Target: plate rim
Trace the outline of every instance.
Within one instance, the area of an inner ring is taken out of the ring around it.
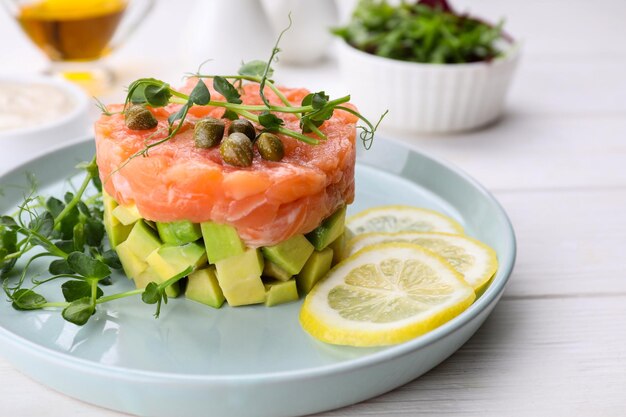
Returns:
[[[506,229],[510,261],[506,264],[500,263],[499,268],[487,290],[467,309],[451,320],[423,335],[398,345],[387,346],[383,350],[361,357],[331,364],[295,370],[246,374],[219,375],[209,374],[191,374],[135,369],[114,365],[108,365],[80,358],[45,347],[12,332],[0,325],[0,343],[17,346],[41,357],[46,361],[53,362],[65,367],[71,366],[82,372],[119,379],[147,379],[156,380],[160,383],[181,382],[181,381],[207,384],[216,383],[245,381],[249,383],[281,383],[346,373],[402,357],[433,344],[459,330],[499,300],[515,266],[517,251],[516,236],[510,219],[499,201],[481,184],[463,170],[451,163],[418,149],[416,145],[386,135],[381,139],[390,141],[434,162],[441,168],[451,171],[477,190],[485,198],[497,208],[498,214]],[[92,134],[80,138],[40,152],[23,161],[17,166],[0,174],[0,180],[8,176],[19,174],[26,166],[56,154],[62,153],[69,148],[84,146],[95,139]],[[379,169],[365,162],[359,164]]]

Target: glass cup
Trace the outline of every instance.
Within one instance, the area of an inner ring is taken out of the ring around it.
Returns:
[[[103,93],[114,81],[114,73],[104,65],[101,59],[109,54],[131,35],[153,8],[155,0],[0,0],[15,19],[26,34],[49,58],[50,65],[46,72],[60,75],[79,84],[92,94]]]

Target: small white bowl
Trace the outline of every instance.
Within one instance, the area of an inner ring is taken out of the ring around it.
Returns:
[[[381,125],[382,130],[431,133],[444,133],[474,129],[493,122],[502,114],[505,100],[519,57],[519,48],[517,44],[505,43],[504,56],[492,61],[463,64],[423,64],[390,59],[362,52],[342,40],[339,43],[339,61],[344,81],[361,113],[372,120],[388,109],[388,113]]]
[[[0,130],[0,146],[3,150],[0,154],[0,168],[10,168],[15,160],[29,154],[38,154],[47,149],[51,149],[61,144],[68,143],[85,136],[89,132],[91,120],[89,114],[90,101],[86,94],[78,87],[66,81],[50,77],[33,75],[29,76],[4,76],[0,77],[0,83],[15,85],[21,84],[37,88],[37,86],[46,85],[54,88],[66,95],[70,103],[67,111],[60,114],[55,119],[6,130]]]

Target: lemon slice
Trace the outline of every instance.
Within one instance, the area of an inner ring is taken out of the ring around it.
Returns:
[[[428,209],[397,205],[389,205],[368,209],[346,219],[346,225],[354,235],[371,232],[404,232],[408,231],[425,232],[442,232],[458,234],[463,234],[463,227],[456,221],[435,211]]]
[[[494,250],[480,241],[465,236],[442,233],[403,232],[405,233],[367,233],[357,236],[350,241],[346,250],[347,255],[351,255],[364,248],[376,244],[390,242],[410,242],[424,247],[434,252],[445,259],[455,270],[462,274],[466,282],[473,287],[477,294],[481,294],[498,268],[498,261]]]
[[[423,334],[454,318],[468,307],[475,299],[474,291],[445,260],[420,246],[408,243],[385,243],[368,247],[351,256],[333,268],[329,273],[306,297],[300,313],[300,322],[305,330],[319,340],[334,344],[360,346],[374,346],[401,343]]]

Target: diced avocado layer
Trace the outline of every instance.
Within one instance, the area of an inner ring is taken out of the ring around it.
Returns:
[[[127,206],[119,205],[113,209],[112,213],[115,218],[119,220],[120,223],[126,226],[132,225],[137,221],[142,219],[141,215],[135,205]]]
[[[278,281],[266,284],[265,283],[266,295],[265,305],[269,307],[298,300],[299,299],[297,287],[295,279],[292,279],[284,282]]]
[[[148,266],[148,268],[140,274],[135,277],[134,280],[135,284],[138,289],[145,288],[150,282],[154,282],[159,284],[165,281],[157,272],[152,266]],[[180,287],[179,282],[176,282],[166,287],[165,292],[168,297],[174,298],[180,296]]]
[[[235,228],[228,225],[219,224],[212,222],[206,222],[201,224],[201,230],[205,246],[208,259],[212,265],[219,261],[227,258],[242,254],[246,249],[244,244],[241,240]]]
[[[220,308],[226,299],[220,287],[216,276],[215,267],[210,267],[198,270],[189,275],[188,280],[187,287],[185,291],[185,297],[191,300],[216,308]]]
[[[165,244],[153,252],[146,258],[146,262],[151,266],[160,277],[164,281],[184,271],[189,267],[198,268],[206,263],[206,254],[202,246],[196,243],[189,243],[181,246]]]
[[[184,287],[186,298],[219,309],[225,300],[232,306],[264,303],[271,306],[298,300],[298,294],[303,295],[309,292],[316,283],[325,276],[331,267],[342,259],[346,240],[344,229],[345,208],[341,209],[325,220],[317,229],[306,235],[297,235],[277,245],[255,249],[246,248],[233,226],[208,222],[198,225],[188,221],[156,223],[141,218],[134,206],[121,207],[109,196],[104,193],[104,215],[105,227],[112,246],[117,252],[127,276],[133,279],[137,288],[144,288],[151,282],[162,283],[190,267],[195,270],[187,277],[187,285],[174,284],[165,289],[168,297],[177,297]]]
[[[305,236],[312,243],[316,250],[320,251],[324,249],[339,237],[344,232],[344,228],[346,212],[346,207],[344,206],[336,211],[329,217],[323,221],[321,225]]]
[[[266,259],[263,271],[263,276],[276,279],[280,281],[288,281],[292,276],[292,275],[274,263]]]
[[[131,250],[129,245],[127,241],[117,244],[116,251],[124,270],[127,277],[133,279],[136,277],[148,268],[147,262],[139,257]]]
[[[202,238],[202,233],[200,225],[184,220],[182,221],[163,223],[157,222],[156,224],[159,235],[163,242],[178,245],[194,242]]]
[[[244,253],[221,260],[215,263],[218,281],[220,286],[229,305],[234,306],[261,303],[265,301],[265,289],[261,278],[264,262],[259,249],[248,249]]]
[[[315,284],[323,277],[327,274],[331,267],[333,256],[333,252],[329,247],[321,251],[315,251],[310,257],[300,273],[296,278],[299,291],[302,296],[308,294]]]
[[[112,249],[115,249],[118,245],[126,240],[132,228],[131,226],[125,226],[121,224],[117,218],[113,216],[113,211],[117,206],[116,201],[103,190],[103,209],[104,207],[103,221],[110,245]]]
[[[134,225],[126,241],[130,250],[139,258],[145,260],[153,252],[161,247],[162,243],[154,230],[143,221],[137,221]]]
[[[313,245],[302,235],[296,235],[278,245],[262,248],[263,254],[267,259],[271,261],[290,274],[294,275],[299,273],[314,249]]]
[[[345,255],[346,237],[345,230],[337,239],[331,243],[328,247],[333,250],[333,255],[332,266],[336,265],[344,259]]]

